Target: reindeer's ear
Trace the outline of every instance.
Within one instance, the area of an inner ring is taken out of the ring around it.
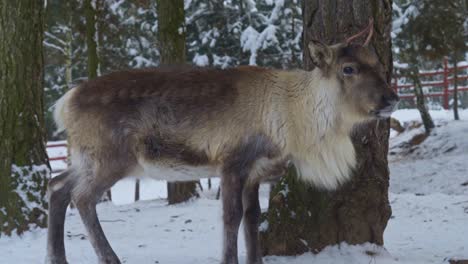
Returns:
[[[321,42],[316,40],[312,40],[308,45],[310,56],[312,60],[313,63],[318,67],[322,69],[323,69],[330,65],[332,61],[333,56],[331,48],[325,44]]]

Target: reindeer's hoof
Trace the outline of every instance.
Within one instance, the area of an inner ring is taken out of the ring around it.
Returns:
[[[102,264],[121,264],[121,263],[118,257],[114,255],[107,255],[105,258],[105,259],[100,260],[99,263]]]
[[[66,261],[66,257],[52,257],[48,256],[46,259],[45,263],[48,264],[68,264],[67,259]]]
[[[261,258],[260,260],[254,261],[247,261],[247,264],[263,264],[263,262]]]
[[[239,260],[224,260],[219,264],[239,264],[238,261]]]

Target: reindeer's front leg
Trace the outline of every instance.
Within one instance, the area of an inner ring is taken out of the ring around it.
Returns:
[[[289,162],[290,157],[284,158],[261,158],[256,161],[253,166],[243,191],[244,229],[247,251],[247,264],[262,264],[262,256],[259,238],[259,223],[261,211],[259,200],[259,183],[266,181],[275,181],[286,174],[290,161]]]
[[[258,220],[260,213],[260,209],[258,199],[258,186],[261,181],[270,180],[279,176],[283,175],[286,167],[285,158],[281,158],[278,148],[273,144],[269,138],[263,135],[257,135],[248,138],[242,143],[232,149],[224,162],[222,170],[222,181],[221,186],[223,206],[224,235],[223,256],[222,264],[238,264],[238,255],[237,244],[239,225],[244,214],[245,218],[245,225],[247,252],[247,264],[258,264],[262,263],[260,249],[258,241]]]

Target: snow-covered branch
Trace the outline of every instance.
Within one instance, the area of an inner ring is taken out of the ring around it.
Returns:
[[[54,35],[46,31],[44,34],[45,34],[45,36],[50,38],[56,41],[62,45],[65,46],[67,46],[67,43]]]
[[[66,51],[62,48],[54,44],[48,42],[44,40],[43,43],[45,46],[59,51],[60,52],[65,55],[67,55]]]

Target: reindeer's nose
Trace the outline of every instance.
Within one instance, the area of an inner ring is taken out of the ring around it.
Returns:
[[[394,101],[398,101],[396,102],[400,101],[400,99],[397,93],[393,91],[392,92],[390,96],[391,97],[390,99]]]
[[[400,100],[399,96],[398,96],[393,90],[387,98],[385,98],[387,103],[392,106],[396,106]]]
[[[394,90],[387,86],[388,87],[386,91],[383,95],[382,98],[382,103],[386,106],[395,106],[400,100],[399,96],[398,95]]]

